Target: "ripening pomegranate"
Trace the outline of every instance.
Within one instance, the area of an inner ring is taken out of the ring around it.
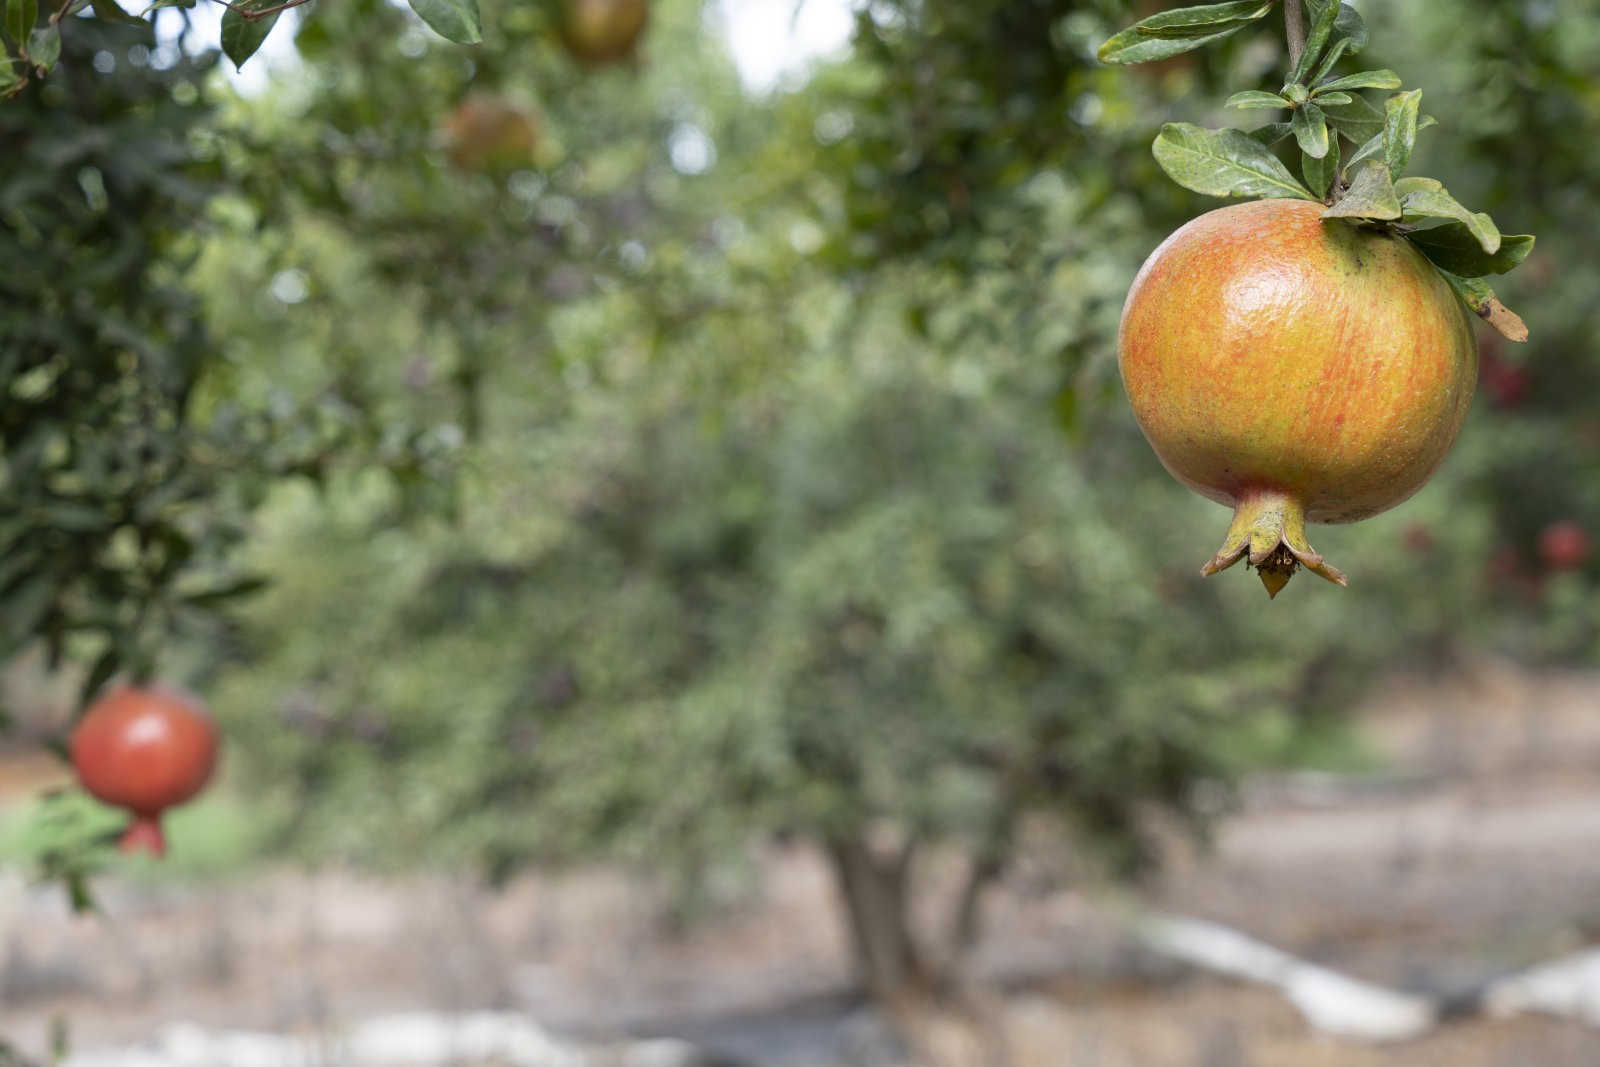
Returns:
[[[1538,538],[1538,549],[1540,558],[1548,569],[1557,571],[1578,569],[1582,567],[1588,559],[1592,549],[1591,541],[1587,532],[1579,522],[1569,519],[1551,523],[1542,529]]]
[[[158,856],[165,855],[165,840],[160,824],[161,813],[192,798],[207,784],[216,763],[218,732],[206,710],[191,697],[168,689],[123,686],[108,693],[91,706],[71,736],[70,756],[84,789],[104,803],[130,810],[134,818],[118,842],[124,852],[147,850]]]
[[[1470,319],[1446,282],[1417,250],[1401,238],[1339,220],[1322,220],[1322,204],[1297,200],[1266,200],[1227,206],[1194,219],[1170,236],[1141,267],[1126,300],[1119,332],[1119,363],[1134,415],[1163,464],[1179,481],[1200,494],[1236,509],[1225,543],[1201,571],[1208,576],[1246,559],[1274,597],[1300,565],[1339,585],[1347,583],[1306,541],[1306,522],[1351,523],[1391,508],[1415,493],[1441,464],[1467,413],[1478,371]]]
[[[510,101],[496,95],[475,94],[468,97],[447,116],[440,129],[441,138],[451,164],[458,169],[467,171],[504,170],[531,165],[538,140],[537,126],[533,117]]]
[[[619,61],[631,55],[648,19],[648,0],[566,0],[566,17],[562,35],[570,53],[584,63],[597,64]]]

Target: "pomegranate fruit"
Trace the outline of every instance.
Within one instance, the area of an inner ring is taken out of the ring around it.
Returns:
[[[583,63],[598,64],[619,61],[631,55],[648,19],[648,0],[566,0],[566,15],[563,34],[569,52]]]
[[[532,163],[538,139],[537,127],[532,117],[514,104],[498,96],[480,94],[467,97],[444,121],[439,132],[451,165],[463,171],[506,170]]]
[[[118,842],[124,852],[147,850],[158,856],[165,855],[165,840],[160,823],[161,813],[192,798],[207,784],[215,766],[219,735],[207,711],[193,698],[170,689],[126,687],[116,688],[90,706],[70,739],[70,757],[85,790],[104,803],[129,810],[134,818]]]
[[[1192,220],[1164,241],[1140,268],[1125,303],[1118,338],[1121,375],[1136,419],[1163,465],[1186,487],[1236,510],[1222,547],[1201,571],[1208,576],[1246,559],[1274,597],[1300,566],[1342,586],[1347,579],[1313,550],[1306,537],[1306,522],[1343,523],[1368,518],[1409,498],[1443,461],[1467,414],[1477,376],[1477,358],[1470,320],[1451,288],[1420,252],[1402,238],[1340,220],[1323,220],[1320,202],[1266,199],[1223,207]]]
[[[1548,569],[1557,571],[1574,570],[1582,567],[1588,559],[1592,549],[1590,537],[1580,523],[1569,519],[1551,523],[1541,531],[1538,540],[1538,550],[1540,558]]]

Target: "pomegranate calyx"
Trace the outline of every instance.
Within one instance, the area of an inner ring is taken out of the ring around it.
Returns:
[[[136,854],[142,851],[148,852],[158,858],[163,857],[166,852],[165,836],[157,816],[136,815],[119,838],[118,843],[119,850],[126,854]]]
[[[1244,559],[1249,567],[1255,568],[1270,597],[1274,599],[1301,565],[1340,587],[1348,584],[1344,574],[1330,565],[1310,546],[1306,536],[1304,506],[1293,497],[1279,492],[1256,492],[1240,499],[1222,547],[1201,569],[1202,576],[1212,576]]]

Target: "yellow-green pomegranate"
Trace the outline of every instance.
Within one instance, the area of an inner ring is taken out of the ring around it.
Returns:
[[[648,0],[566,0],[566,17],[563,36],[572,55],[584,63],[600,64],[618,61],[631,56],[648,19],[649,9]]]
[[[1322,204],[1298,200],[1265,200],[1224,207],[1194,219],[1170,236],[1143,264],[1127,297],[1118,335],[1121,375],[1137,421],[1166,469],[1192,490],[1236,510],[1222,547],[1201,571],[1209,576],[1245,558],[1274,597],[1300,565],[1341,586],[1347,582],[1306,541],[1306,522],[1353,523],[1407,500],[1433,475],[1454,441],[1468,410],[1478,371],[1471,321],[1448,284],[1409,242],[1383,231],[1321,218]]]

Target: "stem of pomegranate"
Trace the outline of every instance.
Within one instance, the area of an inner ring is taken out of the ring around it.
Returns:
[[[1304,50],[1306,37],[1303,14],[1302,0],[1284,0],[1284,13],[1289,59],[1289,66],[1291,70],[1297,65]]]
[[[165,856],[166,848],[164,834],[157,817],[136,815],[119,839],[118,846],[122,852],[130,854],[147,851],[159,858]]]

